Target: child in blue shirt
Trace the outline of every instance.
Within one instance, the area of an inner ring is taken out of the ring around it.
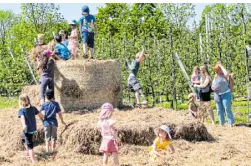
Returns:
[[[65,45],[61,43],[62,41],[62,37],[60,35],[56,35],[58,36],[55,36],[56,43],[57,43],[54,48],[54,50],[52,54],[53,55],[55,55],[56,59],[69,60],[71,56],[70,52],[66,45]]]
[[[57,130],[58,124],[56,116],[57,113],[62,123],[63,124],[65,125],[59,104],[58,102],[54,101],[54,91],[48,89],[45,94],[46,98],[46,102],[42,104],[40,111],[44,116],[43,123],[45,136],[46,148],[47,152],[49,152],[49,146],[51,147],[51,151],[53,152],[56,144],[57,136]]]
[[[87,47],[89,47],[89,50],[90,58],[93,59],[94,49],[94,32],[96,29],[96,35],[97,33],[97,26],[95,17],[92,15],[90,13],[89,15],[90,11],[88,6],[83,6],[82,9],[82,16],[79,21],[80,23],[80,29],[83,45],[84,58],[85,57],[87,57]]]
[[[27,149],[27,154],[30,158],[33,163],[35,162],[33,147],[33,134],[36,133],[37,128],[36,125],[36,120],[35,115],[38,115],[42,120],[43,116],[42,114],[38,112],[37,108],[30,105],[30,100],[28,96],[29,95],[23,94],[19,96],[19,104],[20,108],[18,112],[18,118],[20,118],[22,125],[23,129],[22,138],[22,142],[25,143],[26,151]]]

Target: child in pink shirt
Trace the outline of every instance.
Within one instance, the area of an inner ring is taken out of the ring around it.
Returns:
[[[106,103],[102,105],[102,109],[100,115],[98,124],[98,128],[100,129],[102,137],[102,140],[101,145],[99,150],[104,153],[103,160],[103,165],[106,166],[108,162],[108,158],[110,154],[112,154],[114,162],[114,165],[117,166],[119,165],[118,154],[118,146],[119,142],[117,136],[117,132],[114,126],[114,125],[116,122],[116,121],[111,119],[112,114],[114,110],[113,105],[109,103]]]
[[[73,60],[74,59],[77,59],[78,57],[79,46],[78,39],[78,33],[77,24],[76,20],[73,20],[70,24],[72,31],[71,30],[71,34],[69,37],[68,35],[69,43],[68,47],[72,55]]]

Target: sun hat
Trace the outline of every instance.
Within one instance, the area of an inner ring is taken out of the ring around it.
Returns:
[[[193,97],[195,97],[195,94],[194,93],[190,93],[188,96],[188,100],[189,100]]]
[[[69,25],[77,25],[77,21],[75,20],[73,20],[69,22]]]
[[[170,132],[170,131],[169,127],[165,125],[161,125],[161,126],[155,129],[155,134],[158,135],[160,129],[166,132],[167,133],[169,138],[172,139]]]
[[[101,109],[102,109],[100,113],[100,117],[99,115],[100,120],[102,120],[108,118],[108,117],[110,114],[110,113],[114,111],[114,109],[113,105],[109,103],[106,103],[102,105]]]
[[[52,53],[50,50],[44,50],[43,53],[43,55],[47,56],[49,59],[51,57]]]

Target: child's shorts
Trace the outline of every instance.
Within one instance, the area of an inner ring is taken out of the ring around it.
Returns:
[[[55,126],[46,126],[45,128],[44,126],[45,140],[47,142],[52,141],[56,141],[57,139],[57,127]]]
[[[25,143],[28,149],[33,149],[33,134],[26,133],[22,133],[21,136],[22,142]]]
[[[83,43],[87,43],[87,46],[90,48],[94,48],[94,33],[93,32],[91,33],[87,32],[89,33],[82,33],[82,39]]]
[[[129,88],[131,92],[135,92],[141,89],[142,89],[142,88],[138,80],[134,74],[130,74],[128,80],[128,88]]]

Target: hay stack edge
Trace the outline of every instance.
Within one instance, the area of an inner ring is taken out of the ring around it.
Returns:
[[[118,107],[122,106],[122,81],[120,63],[118,60],[70,60],[68,61],[57,61],[54,72],[55,95],[56,101],[60,102],[61,109],[66,112],[86,109],[90,110],[95,109],[101,107],[102,104],[106,102],[112,103],[114,107]],[[27,86],[23,88],[22,93],[26,93],[30,96],[32,104],[39,107],[39,97],[40,85],[34,85],[32,86]]]

